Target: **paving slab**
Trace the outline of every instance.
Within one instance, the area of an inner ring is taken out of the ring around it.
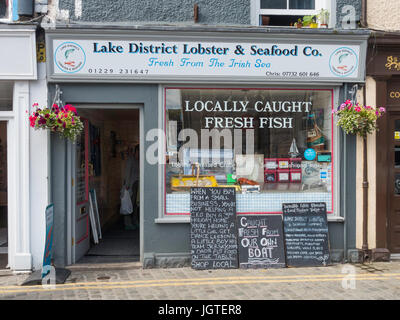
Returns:
[[[0,300],[21,300],[44,299],[61,300],[65,299],[82,300],[206,300],[322,300],[357,300],[400,299],[400,261],[392,261],[360,265],[341,264],[325,267],[309,268],[257,269],[212,270],[194,270],[190,268],[158,269],[143,269],[136,264],[98,264],[94,267],[77,266],[69,267],[71,274],[64,284],[57,285],[45,288],[40,285],[21,287],[27,275],[16,275],[11,272],[0,274]]]

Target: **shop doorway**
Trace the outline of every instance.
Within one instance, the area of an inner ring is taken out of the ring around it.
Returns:
[[[140,110],[129,108],[97,108],[89,106],[78,107],[78,112],[85,125],[84,133],[76,144],[72,146],[72,168],[74,179],[72,194],[73,203],[72,226],[72,263],[96,263],[129,262],[140,261],[140,190],[139,186],[140,158]],[[98,243],[96,243],[91,218],[91,201],[94,208],[94,213],[98,218],[101,234],[98,231]],[[121,195],[127,190],[132,208],[131,210],[121,210]]]
[[[388,142],[389,140],[388,167],[389,171],[388,178],[388,186],[389,190],[388,195],[388,220],[387,222],[388,248],[392,254],[400,254],[400,113],[390,112],[387,117],[389,122],[389,133]]]
[[[0,270],[6,268],[8,264],[8,213],[7,176],[7,121],[0,121]]]

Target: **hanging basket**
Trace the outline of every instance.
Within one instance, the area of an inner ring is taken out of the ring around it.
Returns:
[[[82,131],[84,126],[77,113],[76,108],[71,105],[65,105],[64,107],[60,107],[55,104],[50,108],[45,108],[43,109],[39,108],[37,102],[32,106],[37,108],[29,117],[30,126],[36,130],[41,129],[45,129],[58,133],[62,137],[71,141],[75,141]]]
[[[346,134],[353,134],[358,136],[365,137],[369,134],[373,133],[374,131],[378,130],[376,122],[387,110],[383,107],[377,107],[365,106],[358,103],[354,104],[349,100],[345,100],[336,111],[332,111],[332,114],[338,117],[337,125],[343,129]]]

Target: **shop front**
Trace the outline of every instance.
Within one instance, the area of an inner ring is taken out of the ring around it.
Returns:
[[[368,217],[368,243],[375,260],[388,260],[400,256],[400,236],[399,203],[400,185],[399,160],[400,122],[399,118],[400,106],[399,94],[400,82],[400,69],[399,58],[400,38],[394,34],[382,32],[374,32],[369,42],[368,55],[366,88],[364,98],[368,104],[374,104],[387,108],[387,116],[379,120],[379,130],[376,135],[369,138],[371,149],[369,158],[377,164],[369,170],[372,191],[376,190],[376,195],[371,197],[371,211]]]
[[[32,266],[32,248],[36,247],[31,238],[31,218],[30,209],[37,204],[36,200],[30,200],[30,140],[30,130],[26,120],[26,112],[29,108],[32,98],[36,93],[38,74],[36,58],[36,26],[30,25],[9,25],[5,24],[0,26],[0,42],[2,46],[0,56],[1,60],[0,67],[0,269],[9,268],[13,270],[30,270]]]
[[[365,62],[368,33],[364,31],[336,34],[325,29],[311,33],[275,31],[259,28],[166,28],[156,27],[139,30],[93,28],[89,30],[83,26],[46,30],[49,84],[49,100],[53,98],[58,86],[62,102],[74,105],[88,124],[99,129],[98,137],[86,133],[87,140],[75,145],[56,138],[52,139],[52,201],[55,205],[56,236],[55,245],[56,264],[68,265],[87,258],[87,253],[96,248],[90,241],[90,230],[82,203],[88,189],[95,189],[99,197],[100,216],[105,231],[108,227],[106,220],[118,219],[121,204],[119,198],[130,147],[137,146],[139,171],[138,188],[138,226],[136,237],[127,238],[127,243],[137,247],[137,256],[144,267],[161,266],[180,266],[190,264],[190,188],[194,186],[207,187],[230,187],[236,190],[236,215],[282,215],[283,203],[326,203],[332,261],[355,260],[358,255],[356,248],[355,173],[356,144],[354,137],[346,137],[336,126],[332,113],[343,100],[355,98],[348,94],[353,85],[365,82]],[[86,179],[83,169],[80,181],[77,168],[88,169]],[[86,161],[77,159],[82,150]],[[66,165],[67,171],[61,171],[56,168]],[[87,146],[91,151],[85,153],[81,146]],[[95,152],[96,140],[101,151]]]

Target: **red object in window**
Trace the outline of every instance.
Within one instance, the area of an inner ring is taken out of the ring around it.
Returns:
[[[278,167],[277,159],[275,158],[264,158],[264,169],[267,170],[276,170]]]
[[[264,182],[267,183],[276,183],[277,181],[277,171],[275,170],[265,170],[264,173]]]
[[[290,182],[293,183],[301,183],[302,179],[302,171],[300,170],[292,170],[291,168],[290,173]]]
[[[288,158],[281,158],[277,159],[278,161],[278,169],[289,169],[289,167],[290,159]]]
[[[301,158],[291,158],[290,161],[290,169],[299,170],[301,170],[301,166],[302,160]]]
[[[277,170],[278,182],[289,182],[290,180],[289,174],[290,170],[288,169],[279,169]]]

